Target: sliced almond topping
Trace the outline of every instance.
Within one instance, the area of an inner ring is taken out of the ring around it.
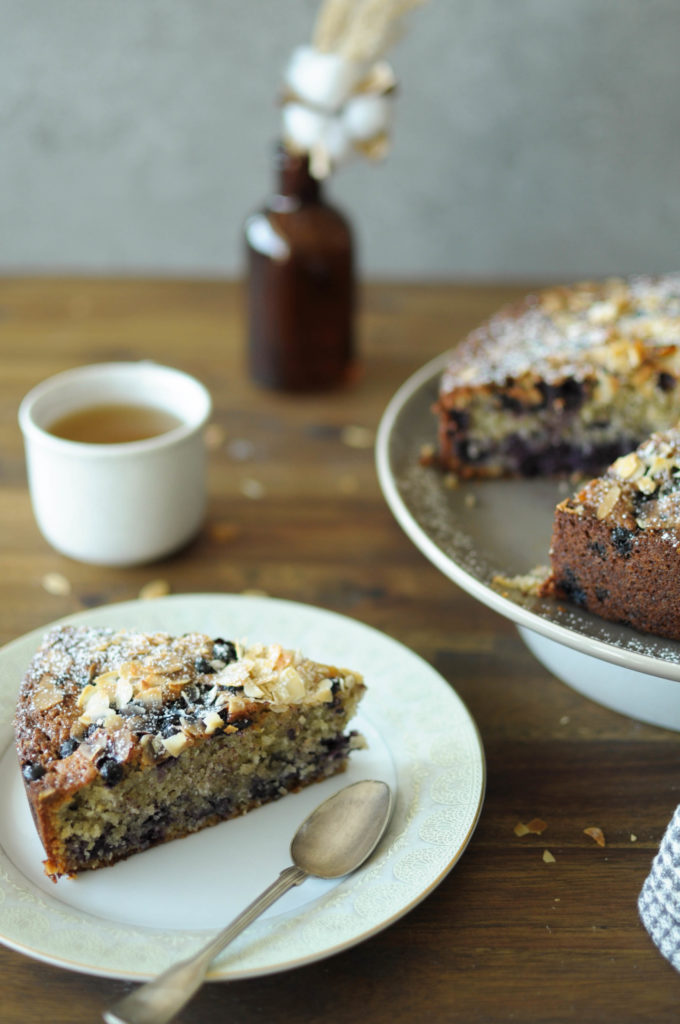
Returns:
[[[599,504],[596,510],[596,518],[599,520],[606,518],[615,506],[620,496],[621,492],[620,488],[614,484],[609,487]]]
[[[642,476],[637,482],[637,489],[643,493],[647,494],[651,494],[656,491],[658,484],[654,479],[648,476]]]
[[[188,743],[188,738],[184,733],[180,732],[161,740],[167,752],[176,758],[185,749]]]
[[[162,689],[159,687],[151,687],[140,690],[137,694],[137,699],[146,704],[161,704],[163,699]]]
[[[80,707],[84,707],[94,693],[96,688],[91,684],[87,684],[80,693],[77,700],[77,705]]]
[[[278,683],[274,687],[277,697],[291,703],[295,703],[301,700],[305,694],[305,685],[300,675],[296,669],[290,666],[281,671]]]
[[[206,733],[211,734],[217,730],[224,728],[224,722],[220,715],[214,711],[209,711],[203,718]]]
[[[103,717],[109,710],[110,705],[109,698],[103,690],[96,688],[94,692],[86,703],[84,708],[84,712],[80,717],[80,721],[85,724],[91,724],[98,718]]]
[[[131,683],[128,679],[119,678],[116,684],[115,695],[115,703],[117,708],[121,708],[128,704],[132,700],[133,694],[133,688]]]
[[[672,458],[658,456],[653,459],[651,464],[650,471],[653,474],[658,474],[670,469],[673,467],[674,463]]]
[[[634,476],[635,472],[642,468],[642,463],[635,452],[632,452],[627,455],[621,457],[615,461],[612,468],[617,475],[623,479],[629,479]]]
[[[89,761],[94,761],[102,751],[106,749],[107,741],[104,735],[91,737],[82,743],[79,748],[79,753],[83,754]]]
[[[46,710],[60,703],[64,696],[64,692],[57,687],[52,679],[48,676],[43,676],[39,682],[37,687],[32,696],[32,703],[35,709],[39,711]]]
[[[617,306],[612,302],[602,301],[593,303],[588,312],[588,320],[592,323],[598,325],[604,325],[613,322],[617,315]]]

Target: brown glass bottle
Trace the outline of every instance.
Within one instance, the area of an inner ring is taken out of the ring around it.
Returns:
[[[249,369],[253,379],[264,386],[287,391],[314,391],[334,388],[346,382],[354,359],[354,276],[352,231],[345,217],[324,200],[322,183],[310,174],[308,156],[277,148],[277,190],[262,210],[250,216],[245,225],[247,264]]]

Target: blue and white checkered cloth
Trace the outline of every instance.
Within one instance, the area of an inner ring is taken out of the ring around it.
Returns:
[[[652,869],[643,886],[638,901],[638,908],[643,923],[657,947],[676,969],[680,971],[680,806],[675,812],[662,839],[658,852],[652,864]]]

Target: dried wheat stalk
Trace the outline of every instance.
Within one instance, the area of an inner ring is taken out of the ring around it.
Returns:
[[[400,37],[402,30],[401,21],[408,11],[423,4],[427,0],[325,0],[318,17],[313,36],[313,47],[321,52],[341,54],[348,61],[360,63],[371,63],[383,55]]]

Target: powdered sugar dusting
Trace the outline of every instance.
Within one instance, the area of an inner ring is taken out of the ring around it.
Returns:
[[[680,344],[680,272],[654,278],[642,275],[627,279],[615,278],[602,282],[585,282],[569,287],[557,287],[529,296],[522,302],[498,314],[472,333],[455,351],[441,381],[441,393],[445,394],[454,388],[493,383],[502,384],[531,372],[549,382],[570,378],[582,380],[602,368],[615,371],[628,361],[634,348],[657,350]]]

